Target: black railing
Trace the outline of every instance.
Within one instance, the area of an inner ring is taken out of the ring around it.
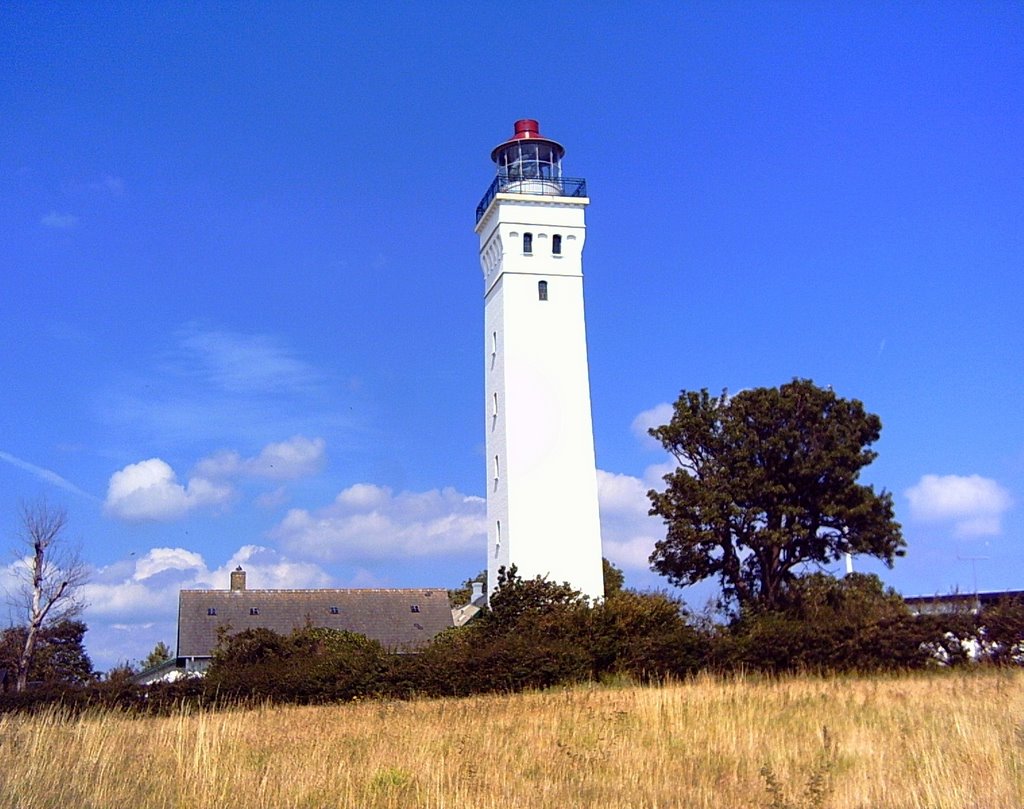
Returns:
[[[527,195],[582,197],[587,197],[586,179],[565,177],[557,178],[523,178],[515,179],[497,175],[476,208],[476,219],[478,223],[497,193],[506,192]]]

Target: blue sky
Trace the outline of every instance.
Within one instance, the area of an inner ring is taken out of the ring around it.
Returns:
[[[643,434],[683,389],[737,390],[807,377],[863,402],[885,425],[865,481],[893,492],[909,550],[892,571],[859,561],[906,594],[1024,587],[1024,329],[1020,312],[1024,298],[1024,7],[1016,3],[884,3],[502,4],[45,4],[13,2],[0,11],[0,530],[13,548],[19,502],[43,497],[65,507],[91,572],[88,645],[98,667],[144,656],[159,639],[173,644],[178,588],[227,585],[227,571],[241,562],[254,586],[447,586],[484,568],[482,286],[472,215],[494,172],[488,153],[526,116],[566,146],[565,172],[587,178],[592,199],[584,264],[593,407],[605,550],[636,587],[665,587],[644,562],[663,528],[646,514],[645,490],[659,479],[666,457]]]

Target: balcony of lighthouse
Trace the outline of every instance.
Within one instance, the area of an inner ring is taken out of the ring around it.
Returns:
[[[479,222],[496,196],[500,193],[535,196],[587,197],[586,179],[580,178],[573,178],[558,176],[544,176],[541,171],[531,172],[527,166],[527,170],[519,172],[500,172],[485,193],[476,209],[476,222]]]

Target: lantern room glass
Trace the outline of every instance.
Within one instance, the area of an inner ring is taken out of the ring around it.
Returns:
[[[557,180],[561,178],[561,150],[557,145],[542,141],[524,140],[506,144],[497,156],[498,175],[510,182],[530,179]]]

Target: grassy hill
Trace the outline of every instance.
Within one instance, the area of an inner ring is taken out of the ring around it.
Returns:
[[[0,716],[0,806],[24,809],[51,807],[190,807],[304,807],[526,809],[545,807],[657,808],[820,807],[890,809],[1018,809],[1024,805],[1024,672],[991,670],[884,677],[701,678],[662,687],[580,687],[519,695],[405,702],[364,702],[318,707],[276,707],[215,712],[184,712],[168,718],[134,718],[111,712],[73,718],[52,710],[37,716]]]

